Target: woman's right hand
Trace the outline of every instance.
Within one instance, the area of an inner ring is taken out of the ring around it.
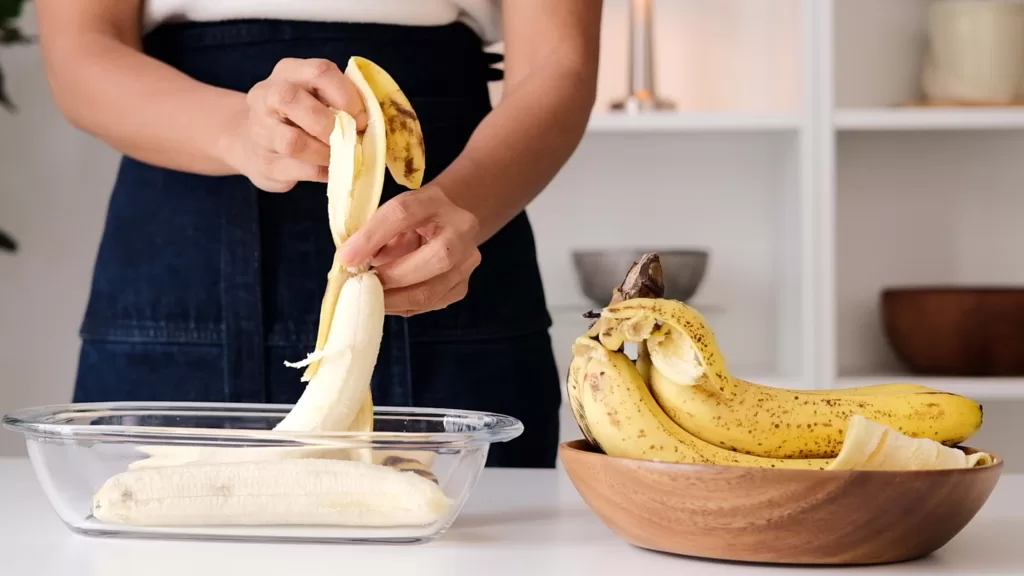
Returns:
[[[268,192],[285,192],[292,189],[299,181],[327,181],[329,158],[329,138],[334,126],[334,109],[346,111],[355,118],[360,131],[366,127],[366,116],[358,88],[332,61],[321,59],[282,59],[276,66],[268,78],[255,84],[247,95],[247,109],[232,126],[231,133],[225,140],[225,154],[227,162],[244,175],[257,187]]]

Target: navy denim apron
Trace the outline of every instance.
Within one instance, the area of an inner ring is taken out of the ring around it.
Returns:
[[[302,392],[301,371],[283,366],[285,360],[301,360],[315,345],[321,300],[334,249],[328,226],[325,183],[304,182],[285,194],[261,192],[242,176],[209,177],[160,168],[124,157],[112,193],[81,334],[82,342],[74,401],[193,401],[294,403]],[[407,318],[389,316],[372,386],[375,404],[485,410],[508,414],[523,420],[526,432],[517,440],[492,447],[488,466],[553,467],[557,448],[560,383],[548,331],[550,323],[537,263],[533,234],[525,213],[521,213],[481,247],[482,262],[471,278],[468,297],[448,308]],[[501,78],[494,56],[483,51],[481,40],[464,24],[430,27],[260,20],[164,25],[144,37],[145,52],[202,82],[244,92],[266,77],[281,58],[328,58],[343,68],[351,55],[365,56],[389,71],[404,90],[421,119],[427,151],[426,183],[456,158],[491,107],[486,82]],[[403,191],[388,175],[383,201]]]

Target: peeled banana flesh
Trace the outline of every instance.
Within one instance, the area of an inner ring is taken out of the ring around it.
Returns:
[[[435,455],[431,452],[312,446],[223,448],[184,446],[151,446],[140,448],[151,457],[132,464],[129,470],[110,479],[96,495],[93,515],[102,520],[157,525],[180,524],[337,524],[366,526],[415,525],[432,522],[444,514],[449,504],[430,469]],[[352,57],[344,72],[359,90],[368,119],[364,132],[358,133],[355,120],[344,111],[335,111],[335,125],[330,138],[329,176],[327,186],[328,220],[337,253],[328,274],[314,350],[303,360],[286,365],[304,369],[301,379],[308,384],[297,402],[273,430],[287,432],[372,432],[375,413],[370,384],[381,344],[385,314],[383,286],[369,263],[350,269],[341,264],[336,249],[365,224],[379,206],[387,169],[396,181],[412,189],[421,186],[425,167],[423,138],[417,116],[396,82],[383,70],[366,58]]]
[[[93,497],[92,514],[100,521],[125,525],[170,526],[234,525],[239,526],[282,525],[322,525],[368,527],[422,526],[432,524],[443,518],[449,506],[448,498],[437,484],[416,474],[389,467],[346,460],[318,459],[285,459],[260,461],[197,463],[127,471],[107,480]]]
[[[895,383],[844,390],[808,392],[761,385],[733,377],[711,331],[700,314],[682,302],[663,298],[663,282],[635,273],[642,265],[649,274],[661,274],[648,254],[631,269],[612,302],[603,308],[591,328],[576,340],[565,384],[574,418],[590,443],[609,455],[678,463],[820,470],[861,469],[904,470],[974,467],[993,463],[987,453],[968,454],[954,447],[973,435],[982,425],[982,407],[969,398],[909,383]],[[638,345],[635,362],[624,353],[626,343]]]

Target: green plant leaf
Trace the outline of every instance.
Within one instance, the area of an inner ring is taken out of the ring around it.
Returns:
[[[12,114],[16,112],[16,108],[14,104],[10,99],[6,91],[3,71],[0,67],[0,105],[5,109]]]
[[[0,45],[11,44],[25,44],[30,43],[34,40],[20,31],[21,30],[12,25],[0,24]]]
[[[17,244],[15,240],[8,234],[2,230],[0,230],[0,251],[17,252]]]
[[[20,17],[25,0],[0,0],[0,24],[6,20],[13,20]]]

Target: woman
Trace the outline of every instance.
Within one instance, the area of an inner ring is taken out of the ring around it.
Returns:
[[[352,54],[368,57],[393,75],[420,116],[427,149],[427,168],[422,189],[404,192],[388,177],[381,209],[342,249],[350,262],[374,261],[385,288],[388,317],[372,388],[375,404],[492,410],[522,418],[526,431],[518,440],[492,448],[489,466],[553,467],[557,442],[560,384],[547,331],[550,325],[525,206],[544,188],[579,144],[594,100],[601,5],[598,0],[302,0],[151,0],[37,1],[42,44],[55,102],[74,125],[106,141],[124,154],[111,198],[84,322],[74,401],[141,400],[293,403],[302,392],[301,371],[284,367],[284,361],[301,359],[314,347],[322,295],[334,248],[327,221],[325,189],[332,119],[329,107],[346,110],[365,126],[365,113],[353,84],[340,71]],[[486,82],[501,78],[483,44],[504,37],[505,83],[502,103],[492,111]]]

